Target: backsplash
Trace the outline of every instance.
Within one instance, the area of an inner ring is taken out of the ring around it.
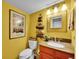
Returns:
[[[49,41],[50,40],[63,42],[67,43],[71,43],[71,39],[61,38],[49,37],[51,38],[47,38],[45,41]],[[47,40],[47,39],[48,39],[49,40]]]

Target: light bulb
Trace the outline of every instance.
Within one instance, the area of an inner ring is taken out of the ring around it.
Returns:
[[[63,4],[61,11],[62,10],[63,11],[67,10],[67,8],[66,4]]]
[[[54,7],[54,13],[57,13],[58,12],[58,8],[56,7]]]
[[[47,15],[51,14],[50,10],[47,10]]]

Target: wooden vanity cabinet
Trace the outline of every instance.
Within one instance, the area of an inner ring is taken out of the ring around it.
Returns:
[[[64,52],[54,49],[50,48],[40,45],[40,59],[74,59],[74,54],[72,54]]]
[[[52,56],[45,53],[40,53],[40,59],[55,59],[55,57],[52,57]]]

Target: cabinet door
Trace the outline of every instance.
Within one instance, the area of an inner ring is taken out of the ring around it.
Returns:
[[[40,59],[55,59],[55,57],[48,54],[42,53],[40,53]]]
[[[74,59],[71,57],[64,58],[60,57],[56,57],[56,59]]]
[[[71,54],[66,53],[61,51],[56,51],[56,55],[57,59],[74,59],[74,56]]]
[[[54,56],[55,54],[55,50],[52,49],[44,46],[40,46],[40,52],[43,52],[47,54],[52,55]]]

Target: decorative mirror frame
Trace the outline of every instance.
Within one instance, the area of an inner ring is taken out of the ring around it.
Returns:
[[[51,16],[47,18],[47,31],[50,32],[66,32],[67,30],[67,13],[65,12],[60,12],[62,13],[53,14],[49,15]],[[60,16],[62,17],[62,28],[50,28],[52,17],[57,17]]]

